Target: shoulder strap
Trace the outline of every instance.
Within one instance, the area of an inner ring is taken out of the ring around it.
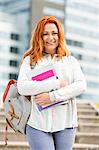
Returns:
[[[16,84],[16,80],[13,79],[9,81],[7,86],[3,95],[3,103],[5,100],[7,95],[11,84]]]
[[[13,118],[19,119],[19,117],[15,114],[14,109],[10,101],[9,100],[9,104],[10,108],[9,113],[11,117],[12,118],[8,121],[6,117],[6,126],[5,131],[6,129],[5,134],[5,146],[7,146],[7,142],[8,140],[7,136],[8,126],[10,126],[12,128],[11,124],[9,123],[12,119],[13,121]]]

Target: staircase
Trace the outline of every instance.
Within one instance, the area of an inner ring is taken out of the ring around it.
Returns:
[[[92,105],[88,103],[79,103],[77,104],[78,110],[77,108],[78,112],[78,128],[77,130],[75,142],[73,150],[99,150],[99,116],[96,110],[93,106],[94,105]]]
[[[92,105],[88,103],[79,103],[77,104],[78,110],[78,120],[79,124],[77,130],[75,142],[73,149],[74,150],[99,150],[99,116],[98,114]],[[9,128],[8,133],[8,145],[7,150],[29,150],[29,146],[25,136],[19,133],[15,133],[12,129]],[[5,119],[3,109],[0,109],[0,150],[6,150],[5,146],[4,145],[4,141],[5,123]]]

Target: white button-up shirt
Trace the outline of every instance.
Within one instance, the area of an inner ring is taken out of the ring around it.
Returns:
[[[46,54],[40,61],[36,65],[34,69],[31,69],[30,64],[30,57],[28,56],[25,58],[20,68],[20,70],[17,84],[19,93],[22,95],[31,95],[31,102],[32,107],[30,116],[28,122],[26,123],[34,128],[47,132],[53,132],[65,129],[66,128],[78,127],[77,118],[77,113],[76,98],[74,98],[84,92],[86,88],[86,83],[85,79],[78,62],[73,56],[67,56],[69,57],[64,56],[61,60],[57,60],[57,59],[56,55],[52,60],[51,56]],[[64,87],[60,88],[59,81],[58,79],[45,80],[41,81],[32,81],[30,77],[31,72],[35,72],[35,69],[40,67],[45,66],[52,63],[55,69],[57,75],[59,79],[64,79],[69,82],[67,83],[69,84]],[[43,92],[49,92],[50,97],[51,101],[58,101],[63,100],[67,103],[63,104],[59,104],[57,105],[44,110],[40,111],[39,110],[36,103],[35,102],[35,95],[42,93]]]

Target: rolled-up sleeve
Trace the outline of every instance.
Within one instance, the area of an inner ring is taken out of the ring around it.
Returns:
[[[29,59],[30,59],[28,55],[24,60],[20,68],[18,79],[17,84],[18,92],[22,95],[35,95],[45,92],[50,92],[48,91],[59,89],[59,80],[55,79],[47,80],[39,81],[35,81],[29,80],[28,75],[28,74],[30,70]]]
[[[86,80],[79,64],[79,63],[75,58],[71,56],[69,60],[71,64],[72,74],[73,82],[60,89],[53,91],[49,93],[51,101],[55,101],[66,100],[70,99],[83,93],[86,89]]]

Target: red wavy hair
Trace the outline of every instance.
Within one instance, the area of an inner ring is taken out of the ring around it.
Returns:
[[[43,39],[42,37],[43,33],[45,24],[49,23],[53,23],[57,26],[58,30],[59,42],[59,44],[57,48],[57,57],[61,59],[63,55],[64,56],[68,56],[70,55],[70,51],[67,49],[65,41],[64,32],[61,22],[53,16],[46,16],[42,17],[40,21],[38,23],[36,27],[32,33],[31,41],[31,45],[29,49],[27,50],[23,56],[23,60],[26,56],[30,56],[30,65],[31,67],[33,63],[37,63],[37,61],[41,59],[43,56],[44,52],[44,48]]]

